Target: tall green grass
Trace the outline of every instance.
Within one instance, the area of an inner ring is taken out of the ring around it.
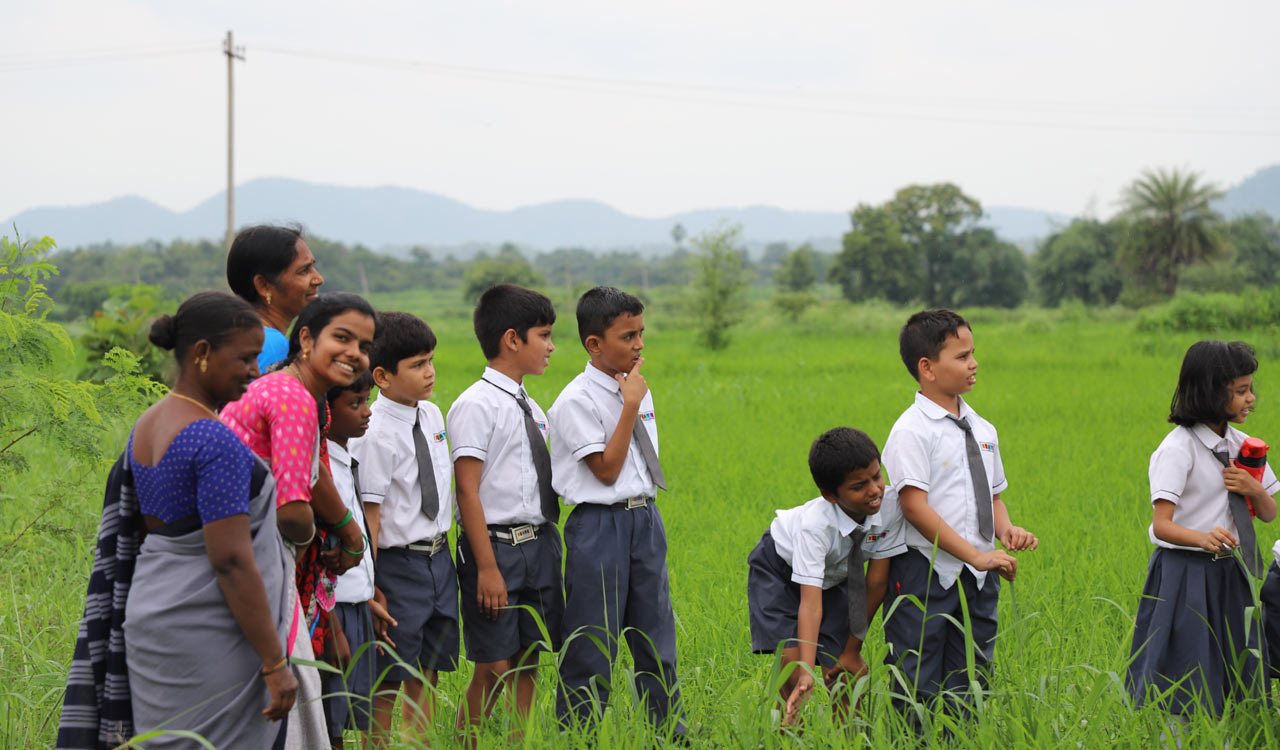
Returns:
[[[1196,334],[1138,330],[1126,313],[1067,310],[973,311],[979,382],[968,401],[998,428],[1010,488],[1003,494],[1015,522],[1040,536],[1040,550],[1019,554],[1019,580],[1003,589],[992,691],[976,721],[947,728],[946,720],[935,721],[928,740],[957,748],[1152,747],[1165,729],[1160,711],[1131,709],[1122,680],[1149,551],[1148,457],[1170,427],[1164,420],[1182,354]],[[777,510],[817,496],[805,466],[809,443],[824,430],[843,424],[864,429],[881,445],[916,388],[897,355],[896,332],[906,314],[890,307],[824,302],[791,326],[761,300],[726,352],[706,353],[679,312],[679,299],[659,293],[650,301],[644,372],[654,392],[662,458],[671,489],[658,499],[670,539],[669,565],[679,640],[679,676],[695,746],[732,747],[903,747],[910,733],[888,702],[895,683],[875,621],[865,650],[873,671],[852,727],[836,726],[821,688],[806,708],[803,735],[779,733],[773,701],[778,677],[775,659],[751,655],[746,614],[746,556]],[[21,498],[5,503],[0,526],[0,731],[6,747],[50,747],[88,574],[106,467],[65,467],[56,455],[36,455],[49,475],[60,477],[64,492]],[[437,402],[443,409],[479,375],[484,363],[471,332],[469,309],[456,298],[401,295],[374,303],[423,314],[439,334]],[[1277,710],[1249,706],[1220,721],[1200,717],[1183,728],[1184,747],[1275,747],[1280,741]],[[1214,336],[1250,339],[1260,350],[1259,407],[1244,430],[1280,443],[1280,365],[1275,333],[1225,330]],[[544,409],[587,361],[574,332],[572,306],[563,294],[551,368],[526,386]],[[648,748],[650,733],[630,689],[625,656],[614,675],[614,703],[600,726],[599,747]],[[544,655],[540,693],[523,743],[529,747],[590,747],[595,739],[560,733],[554,727],[552,655]],[[436,747],[451,745],[453,715],[470,674],[466,666],[440,679],[441,709],[430,738]],[[516,723],[501,706],[482,733],[482,746],[502,747]],[[1268,548],[1280,533],[1280,524],[1259,525],[1259,543]],[[47,506],[49,510],[14,544],[12,538]]]

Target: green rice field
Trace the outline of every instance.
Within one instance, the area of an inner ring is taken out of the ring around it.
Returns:
[[[943,720],[924,741],[955,748],[1157,747],[1163,726],[1159,711],[1131,709],[1123,682],[1134,616],[1149,554],[1148,456],[1169,429],[1165,419],[1182,353],[1197,338],[1244,338],[1259,350],[1258,408],[1243,430],[1280,444],[1280,338],[1271,330],[1168,334],[1140,333],[1127,313],[1076,308],[1061,310],[970,311],[980,367],[970,403],[997,427],[1010,486],[1004,495],[1014,521],[1040,536],[1040,550],[1019,555],[1018,580],[1003,589],[993,686],[974,722],[946,731]],[[657,294],[648,310],[644,374],[653,390],[663,464],[671,490],[658,498],[670,540],[669,569],[679,636],[680,675],[693,747],[911,747],[910,733],[887,703],[892,684],[876,619],[865,650],[872,671],[859,714],[848,727],[833,723],[826,694],[819,690],[806,708],[803,734],[777,730],[775,663],[750,651],[746,603],[746,557],[777,510],[817,496],[805,465],[809,443],[822,431],[843,424],[863,429],[882,445],[895,419],[911,402],[914,384],[898,357],[896,334],[908,311],[827,300],[793,324],[777,316],[766,300],[756,300],[727,351],[705,352],[691,323],[677,312],[677,295]],[[25,497],[20,488],[0,487],[0,734],[5,748],[50,747],[83,600],[107,466],[70,466],[35,444],[31,458],[58,480],[53,494]],[[472,335],[468,310],[452,293],[447,300],[409,294],[373,300],[378,306],[421,313],[439,334],[437,402],[443,409],[479,375],[484,362]],[[630,690],[625,658],[615,673],[614,703],[594,739],[561,734],[554,728],[553,670],[546,669],[523,747],[649,748],[652,736]],[[1280,747],[1280,716],[1276,707],[1240,706],[1224,719],[1195,719],[1184,728],[1183,747]],[[547,374],[527,381],[528,390],[545,409],[585,363],[567,294],[559,295],[555,353]],[[430,738],[433,747],[455,747],[451,721],[470,673],[464,669],[441,677],[441,709]],[[516,724],[501,706],[481,737],[481,746],[505,747]],[[1269,550],[1280,524],[1259,525],[1259,543]],[[122,425],[112,454],[122,448],[128,425]]]

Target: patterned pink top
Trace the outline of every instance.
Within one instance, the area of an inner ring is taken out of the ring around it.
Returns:
[[[296,378],[282,370],[253,380],[242,398],[225,406],[221,413],[222,420],[255,454],[267,461],[277,482],[277,505],[295,501],[311,501],[319,433],[316,400]]]

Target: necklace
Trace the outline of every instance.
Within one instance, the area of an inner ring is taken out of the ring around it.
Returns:
[[[212,415],[214,419],[220,420],[219,415],[211,408],[202,402],[196,399],[174,391],[170,391],[169,395],[173,396],[199,406]]]

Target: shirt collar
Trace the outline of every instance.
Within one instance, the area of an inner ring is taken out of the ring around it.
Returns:
[[[1229,446],[1229,442],[1226,438],[1230,436],[1230,427],[1228,426],[1226,433],[1223,437],[1219,437],[1213,430],[1203,423],[1198,423],[1192,428],[1192,432],[1204,446],[1212,452],[1215,451],[1226,450]]]
[[[918,390],[915,394],[915,404],[929,419],[942,420],[951,415],[949,411],[926,396]],[[956,396],[959,403],[959,416],[967,418],[974,413],[961,396]]]
[[[345,466],[350,467],[350,455],[346,448],[334,441],[330,439],[327,440],[330,459],[335,460]]]
[[[525,391],[523,387],[508,376],[493,368],[486,366],[483,373],[482,378],[493,385],[513,396],[517,396]]]
[[[847,537],[860,526],[834,502],[823,499],[828,503],[831,512],[835,515],[838,534],[843,537]]]
[[[619,384],[615,378],[606,374],[588,362],[585,368],[585,374],[589,380],[611,392],[617,393],[621,390]]]
[[[418,409],[417,405],[411,406],[407,406],[394,401],[380,392],[371,408],[385,411],[388,415],[408,424],[412,425],[416,423],[418,418]]]

